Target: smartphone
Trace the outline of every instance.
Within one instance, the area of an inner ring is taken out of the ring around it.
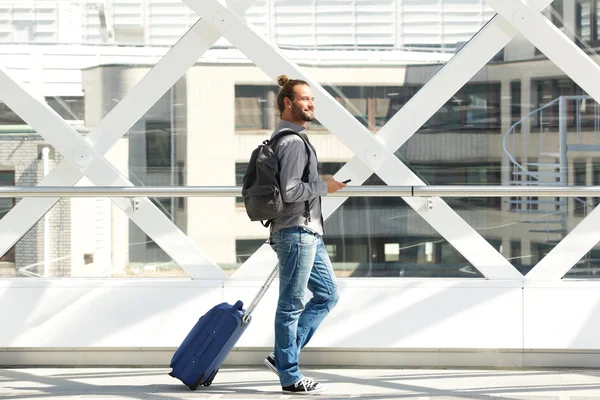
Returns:
[[[348,179],[342,182],[342,183],[346,184],[352,181],[350,180],[352,179]]]

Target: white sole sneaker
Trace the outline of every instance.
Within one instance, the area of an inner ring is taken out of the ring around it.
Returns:
[[[269,361],[269,357],[267,357],[266,359],[265,357],[264,363],[270,370],[278,376],[279,376],[279,374],[276,367]]]
[[[295,391],[297,392],[282,390],[283,395],[284,394],[293,395],[320,395],[326,389],[325,385],[320,384],[318,388],[310,390],[311,391]]]

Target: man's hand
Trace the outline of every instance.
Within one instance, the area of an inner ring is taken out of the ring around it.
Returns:
[[[328,193],[332,193],[337,191],[347,186],[347,185],[341,182],[335,180],[333,176],[329,176],[325,181],[327,184],[327,191]]]

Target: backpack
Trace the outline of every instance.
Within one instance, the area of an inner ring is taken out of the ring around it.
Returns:
[[[275,146],[281,138],[287,135],[294,134],[300,137],[305,145],[308,159],[301,180],[308,183],[311,152],[307,141],[299,134],[291,130],[283,130],[270,140],[265,140],[252,152],[248,166],[243,178],[242,194],[247,214],[251,221],[261,221],[262,226],[269,227],[273,219],[282,215],[285,205],[282,199],[279,178],[279,161],[274,151]],[[305,208],[306,216],[310,222],[309,202],[305,200]]]

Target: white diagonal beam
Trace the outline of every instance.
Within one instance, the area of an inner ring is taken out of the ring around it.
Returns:
[[[393,185],[415,185],[424,184],[397,157],[385,147],[345,109],[319,85],[310,79],[293,63],[282,54],[279,49],[268,43],[241,20],[215,0],[182,0],[203,18],[213,22],[216,29],[266,73],[274,79],[283,73],[306,80],[312,86],[318,103],[317,114],[318,119],[367,165],[387,183]],[[432,198],[433,208],[427,209],[425,199],[405,198],[404,200],[488,278],[499,279],[520,279],[522,275],[484,239],[443,201],[439,198]],[[360,132],[359,136],[352,132]]]
[[[488,4],[496,10],[502,17],[508,21],[526,38],[551,60],[593,98],[600,103],[600,67],[573,42],[543,15],[522,1],[518,0],[487,0]],[[559,280],[594,246],[600,241],[600,210],[596,208],[564,238],[527,274],[526,279],[537,280]]]
[[[29,94],[27,90],[10,77],[4,70],[0,68],[0,85],[3,89],[0,93],[0,99],[55,147],[63,156],[83,173],[94,185],[107,186],[128,186],[132,184],[86,140],[47,105]],[[119,206],[128,216],[185,270],[198,273],[194,269],[202,269],[202,276],[208,279],[224,279],[228,276],[198,249],[190,238],[184,234],[147,198],[139,198],[139,209],[133,210],[128,199],[112,198],[113,202]]]
[[[105,117],[91,132],[87,139],[102,154],[106,153],[130,127],[137,122],[156,102],[187,70],[201,55],[213,45],[220,36],[207,22],[200,20],[188,31],[142,79]],[[4,217],[0,221],[0,254],[4,254],[60,199],[57,198],[24,198]],[[45,186],[72,186],[82,177],[82,172],[63,159],[38,185]],[[185,265],[179,265],[194,278],[203,277],[205,269]],[[168,246],[164,249],[177,263],[177,258],[173,255],[174,251],[169,251]],[[189,248],[186,253],[193,254],[199,251],[195,248]],[[196,254],[196,265],[202,261],[201,254]],[[243,10],[250,5],[246,3]]]

